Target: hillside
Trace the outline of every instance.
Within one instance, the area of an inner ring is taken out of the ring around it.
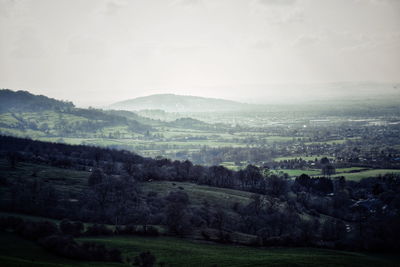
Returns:
[[[327,266],[392,266],[391,257],[375,257],[368,252],[395,252],[398,244],[398,178],[392,176],[349,183],[344,180],[316,179],[303,175],[293,180],[252,166],[237,172],[230,171],[220,166],[204,167],[185,162],[146,158],[125,151],[33,141],[28,139],[0,136],[0,185],[0,226],[8,232],[0,232],[1,237],[14,243],[15,251],[9,255],[5,246],[0,247],[0,260],[16,265],[25,263],[17,259],[29,260],[29,254],[17,250],[26,246],[38,252],[36,261],[45,263],[62,262],[62,258],[53,255],[46,245],[46,233],[66,233],[73,230],[64,226],[69,224],[62,218],[85,224],[73,233],[76,242],[90,242],[103,245],[122,254],[123,258],[132,257],[143,251],[151,251],[156,257],[158,263],[166,262],[168,266],[186,266],[187,261],[192,266],[254,266],[285,266],[289,265],[308,266],[318,266],[323,263]],[[73,251],[68,254],[60,254],[72,259],[83,255]],[[41,237],[35,229],[52,225]],[[357,253],[328,249],[359,249]],[[35,240],[35,235],[38,242],[27,242],[21,238]],[[375,195],[366,200],[360,197],[371,194]],[[369,211],[369,204],[379,212]],[[365,234],[358,228],[369,229]],[[383,232],[379,239],[376,234]],[[367,215],[367,220],[359,221]],[[97,249],[105,249],[96,245]]]
[[[76,108],[72,103],[49,98],[45,96],[32,94],[26,91],[13,91],[5,89],[0,91],[0,133],[18,136],[29,136],[33,138],[56,138],[75,137],[80,138],[84,137],[89,138],[110,136],[110,132],[112,131],[111,135],[118,132],[118,128],[121,132],[121,127],[128,129],[130,132],[141,133],[151,130],[151,126],[138,122],[139,116],[133,116],[130,118],[119,114],[115,114],[92,108],[86,109]]]
[[[40,95],[35,95],[25,91],[13,91],[5,89],[0,91],[0,134],[19,136],[28,136],[32,138],[51,141],[60,141],[75,144],[87,143],[95,145],[110,146],[124,146],[128,141],[129,145],[136,140],[143,140],[150,138],[150,133],[158,130],[153,127],[164,127],[184,129],[190,129],[213,130],[220,129],[225,130],[227,126],[209,124],[189,118],[183,118],[167,122],[162,120],[149,118],[130,111],[120,110],[105,110],[89,108],[77,108],[70,102],[61,101]]]
[[[11,112],[28,112],[32,111],[55,110],[65,110],[73,108],[75,106],[70,102],[66,102],[58,100],[41,95],[34,95],[26,91],[15,91],[4,89],[0,91],[0,113]]]
[[[169,94],[157,94],[155,95],[145,96],[118,102],[111,105],[107,108],[113,109],[130,110],[163,110],[167,112],[220,112],[251,109],[257,107],[256,105],[252,105],[228,100],[200,97]]]

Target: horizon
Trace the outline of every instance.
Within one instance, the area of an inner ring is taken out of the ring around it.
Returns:
[[[63,101],[72,102],[75,106],[83,108],[93,107],[96,108],[107,108],[112,105],[117,103],[131,100],[159,95],[169,95],[195,97],[232,101],[244,104],[259,105],[291,105],[295,104],[302,105],[309,104],[317,101],[322,102],[336,101],[344,97],[348,97],[355,98],[355,94],[359,100],[364,100],[370,97],[378,97],[381,99],[389,99],[394,96],[400,96],[400,82],[392,83],[388,82],[384,83],[361,81],[357,82],[340,82],[320,83],[298,84],[281,84],[259,85],[251,85],[259,87],[280,87],[280,90],[291,90],[294,88],[298,91],[305,87],[310,88],[314,88],[314,91],[310,90],[307,94],[314,94],[314,96],[301,99],[295,94],[290,97],[284,95],[276,96],[271,99],[271,95],[266,94],[246,98],[240,97],[231,97],[219,94],[189,94],[184,91],[162,90],[156,90],[153,92],[147,92],[143,94],[138,94],[124,97],[116,97],[115,100],[107,100],[103,99],[95,101],[81,101],[79,96],[74,97],[73,95],[66,94],[61,97],[56,93],[50,91],[21,88],[1,88],[1,90],[22,91],[26,91],[32,94],[41,95]],[[332,86],[337,89],[347,88],[353,86],[362,86],[362,92],[359,87],[357,91],[346,95],[342,92],[335,92],[340,94],[335,96],[333,94],[325,95],[323,90],[327,90]],[[369,95],[370,92],[363,87],[369,85],[375,85],[384,86],[385,92],[379,92],[379,94]],[[320,91],[319,94],[315,90]],[[292,91],[288,93],[294,93]],[[304,94],[304,92],[299,93]]]
[[[371,81],[375,83],[399,83],[400,71],[400,2],[389,0],[369,0],[333,1],[297,0],[283,1],[269,0],[237,1],[181,0],[141,2],[116,0],[75,2],[42,0],[33,2],[27,0],[13,1],[2,0],[0,4],[0,87],[25,90],[61,99],[68,99],[81,106],[100,106],[121,100],[160,93],[169,93],[226,99],[244,102],[293,100],[301,101],[315,93],[304,86],[289,88],[289,85],[306,85]]]

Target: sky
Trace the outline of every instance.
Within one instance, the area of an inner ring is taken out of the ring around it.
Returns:
[[[303,85],[345,82],[370,82],[391,83],[400,81],[400,0],[157,0],[0,0],[0,88],[28,91],[74,102],[79,105],[104,105],[121,100],[158,93],[169,93],[215,97],[237,100],[284,98],[288,94],[298,95],[308,87]],[[293,88],[281,91],[282,86]]]

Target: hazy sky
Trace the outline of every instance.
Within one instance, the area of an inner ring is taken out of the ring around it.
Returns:
[[[0,0],[0,88],[21,89],[58,98],[72,100],[79,104],[102,104],[133,97],[165,92],[237,99],[249,99],[249,95],[264,96],[280,94],[278,90],[264,88],[263,84],[336,82],[341,81],[361,81],[398,82],[400,78],[400,0],[158,0],[78,0]]]

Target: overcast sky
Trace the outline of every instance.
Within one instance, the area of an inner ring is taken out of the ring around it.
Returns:
[[[58,98],[71,100],[79,104],[104,104],[128,98],[156,93],[168,93],[186,94],[234,99],[244,99],[271,94],[279,94],[279,90],[265,89],[262,85],[359,81],[398,82],[400,78],[400,0],[161,0],[157,1],[149,0],[0,0],[0,88],[21,89]]]

